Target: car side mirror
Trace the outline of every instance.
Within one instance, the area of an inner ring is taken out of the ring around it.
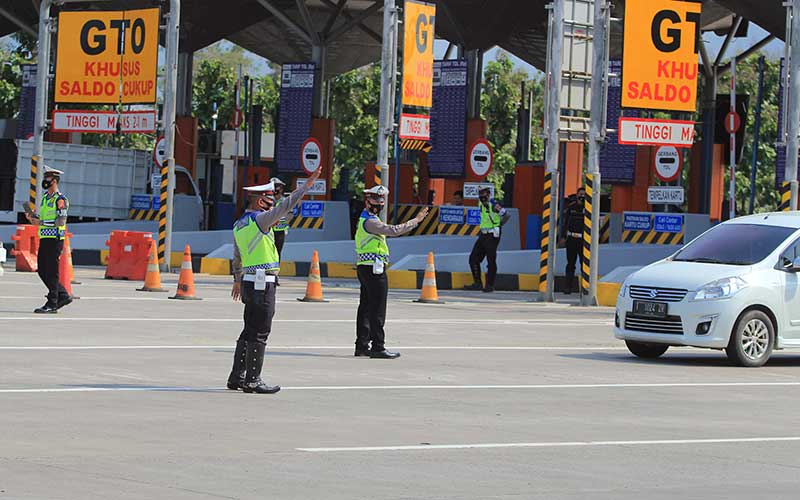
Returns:
[[[783,270],[790,273],[796,273],[800,272],[800,256],[791,261],[787,258],[784,257],[782,264]]]

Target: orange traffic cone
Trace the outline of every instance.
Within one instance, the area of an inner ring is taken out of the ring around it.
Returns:
[[[170,299],[195,300],[200,300],[200,298],[195,296],[194,281],[192,267],[190,246],[187,244],[185,247],[183,261],[181,267],[177,289],[175,296],[170,297]]]
[[[62,250],[61,256],[59,258],[59,281],[71,298],[78,299],[78,297],[74,295],[71,287],[70,270],[68,258],[68,254]]]
[[[157,249],[155,240],[151,240],[150,258],[148,264],[144,284],[144,286],[136,291],[159,292],[165,292],[169,291],[162,287],[158,262]]]
[[[421,303],[442,304],[445,302],[439,300],[436,279],[434,261],[434,256],[433,252],[429,252],[428,259],[424,275],[420,298],[413,302]]]
[[[71,237],[71,233],[67,233],[65,236],[65,242],[64,253],[66,254],[69,273],[70,283],[73,284],[82,284],[78,281],[75,278],[72,256],[71,246],[70,241]]]
[[[314,250],[308,278],[306,294],[304,298],[299,298],[296,300],[303,302],[329,302],[323,298],[318,251]]]

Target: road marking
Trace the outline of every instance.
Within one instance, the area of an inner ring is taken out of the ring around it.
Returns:
[[[436,445],[383,446],[345,447],[309,448],[296,448],[297,451],[324,453],[325,452],[372,452],[395,451],[422,451],[445,450],[474,449],[521,448],[591,447],[628,446],[669,445],[733,444],[754,443],[791,442],[800,441],[800,436],[785,436],[779,437],[725,438],[662,440],[632,440],[610,441],[574,441],[552,442],[488,443]]]
[[[596,347],[578,346],[412,346],[390,345],[389,349],[416,350],[475,350],[479,351],[486,350],[511,351],[515,350],[524,351],[607,351],[626,350],[626,347],[600,346]],[[178,349],[193,350],[209,350],[224,349],[231,350],[235,347],[231,345],[103,345],[99,346],[0,346],[0,351],[7,350],[138,350]],[[354,350],[353,345],[328,346],[314,345],[294,345],[292,346],[268,346],[267,352],[274,350]]]
[[[595,384],[517,384],[495,385],[437,385],[433,384],[423,385],[325,386],[294,386],[282,387],[287,391],[332,391],[421,390],[572,390],[589,389],[672,388],[723,387],[791,387],[800,386],[800,381],[794,382],[778,382],[764,381],[762,382],[719,382],[697,383],[617,383]],[[148,392],[213,392],[225,390],[219,387],[174,387],[164,386],[116,387],[87,385],[79,387],[30,388],[26,389],[0,389],[0,394],[29,393],[99,392]]]
[[[552,326],[567,326],[572,327],[595,326],[612,326],[614,321],[594,320],[557,320],[553,319],[543,320],[504,320],[476,319],[472,320],[460,318],[446,319],[413,319],[407,318],[405,319],[388,319],[385,323],[410,324],[467,324]],[[76,317],[56,315],[47,315],[45,316],[12,316],[0,317],[0,321],[72,321],[105,322],[112,324],[122,322],[168,322],[172,323],[189,322],[242,322],[241,318],[183,318],[141,317],[120,318],[108,317]],[[356,319],[275,319],[272,323],[354,323]]]

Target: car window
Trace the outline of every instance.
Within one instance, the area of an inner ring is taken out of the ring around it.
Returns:
[[[797,230],[793,228],[754,224],[721,224],[709,230],[677,253],[673,260],[680,261],[700,262],[741,265],[750,265],[763,260]]]
[[[800,255],[800,239],[796,239],[787,249],[781,256],[781,260],[783,265],[791,265]]]
[[[193,196],[195,195],[195,191],[193,185],[189,176],[185,172],[177,171],[176,169],[175,176],[176,181],[176,185],[175,194],[183,194]]]

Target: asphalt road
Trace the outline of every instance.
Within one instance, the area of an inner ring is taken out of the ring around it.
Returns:
[[[102,280],[98,270],[79,269],[75,292],[83,297],[54,316],[34,316],[30,311],[43,303],[43,287],[35,275],[8,271],[0,280],[0,499],[458,499],[668,499],[797,498],[800,457],[800,354],[780,353],[761,369],[734,368],[720,352],[673,348],[657,362],[634,359],[611,334],[612,310],[530,303],[528,294],[442,292],[446,305],[412,304],[417,292],[391,292],[387,329],[388,343],[404,355],[397,361],[352,358],[357,290],[353,282],[326,283],[327,304],[300,304],[304,283],[298,279],[284,279],[264,372],[267,382],[281,384],[285,390],[271,397],[224,390],[243,307],[229,300],[229,280],[198,275],[197,290],[203,301],[172,301],[163,294],[135,292],[140,283]],[[175,276],[162,280],[174,290]]]

